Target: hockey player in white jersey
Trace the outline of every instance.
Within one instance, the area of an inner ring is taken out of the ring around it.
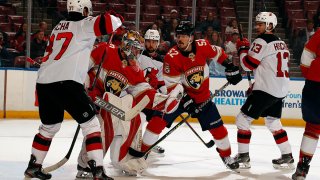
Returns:
[[[42,123],[39,128],[39,132],[35,135],[32,146],[32,154],[27,168],[24,173],[27,178],[50,179],[52,175],[42,171],[42,164],[48,152],[53,137],[59,131],[64,115],[64,109],[79,123],[84,137],[86,137],[86,147],[88,154],[88,163],[92,170],[94,179],[113,179],[104,174],[103,161],[103,156],[99,122],[95,114],[94,106],[90,99],[86,93],[83,84],[88,70],[90,53],[97,36],[111,33],[121,26],[123,20],[122,16],[112,15],[108,12],[95,17],[88,17],[84,16],[84,11],[92,14],[92,6],[90,0],[67,0],[68,19],[61,21],[53,28],[40,69],[39,68],[36,87],[39,104],[39,114]]]
[[[253,120],[264,117],[266,126],[270,130],[281,153],[281,158],[272,160],[273,166],[276,168],[294,168],[291,147],[289,143],[286,131],[284,130],[280,121],[282,110],[282,101],[288,93],[289,83],[288,63],[290,55],[286,43],[273,34],[275,28],[277,24],[277,17],[271,12],[260,12],[256,17],[256,24],[255,26],[258,36],[253,42],[250,47],[248,40],[238,41],[237,45],[240,58],[241,65],[245,71],[252,71],[253,69],[255,82],[252,88],[252,92],[247,99],[236,119],[236,123],[238,130],[237,136],[238,146],[238,154],[236,157],[242,168],[250,168],[249,146],[251,135],[250,126]]]
[[[144,72],[146,79],[151,86],[159,92],[165,94],[167,94],[167,89],[166,89],[163,77],[163,62],[158,58],[160,58],[156,51],[160,43],[160,35],[158,31],[153,29],[148,29],[146,32],[144,37],[145,41],[145,48],[144,52],[140,55],[138,59],[140,67],[144,70]],[[154,111],[149,109],[144,109],[143,112],[147,121],[149,121],[153,115]],[[155,146],[152,150],[152,152],[160,154],[163,154],[165,150],[160,146]]]

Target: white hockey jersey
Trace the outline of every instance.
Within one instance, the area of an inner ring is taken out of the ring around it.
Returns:
[[[260,90],[265,92],[275,97],[282,98],[286,96],[288,92],[289,86],[289,70],[288,65],[290,53],[285,42],[281,40],[273,34],[264,34],[257,37],[252,44],[248,52],[247,57],[240,56],[242,68],[247,71],[253,70],[254,72],[255,83],[253,89],[254,90]]]
[[[163,63],[159,61],[153,59],[145,55],[142,54],[138,57],[138,61],[141,68],[144,72],[145,77],[149,69],[157,69],[158,71],[157,75],[156,76],[159,82],[160,81],[164,81],[163,74]],[[166,88],[164,85],[163,87],[159,88],[161,93],[165,94],[167,93]]]
[[[105,13],[104,18],[100,18],[100,16],[94,17],[90,17],[77,21],[60,21],[58,25],[55,26],[51,34],[41,66],[38,72],[38,76],[37,83],[41,83],[43,84],[57,82],[59,81],[72,80],[82,84],[84,83],[88,70],[90,54],[97,35],[101,35],[99,24],[99,21],[105,20],[107,23],[105,28],[108,34],[112,32],[122,25],[121,20],[117,17]]]

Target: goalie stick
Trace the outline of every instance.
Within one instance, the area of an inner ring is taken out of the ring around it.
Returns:
[[[68,161],[70,157],[74,146],[78,135],[79,134],[80,126],[81,125],[78,125],[74,136],[70,147],[65,157],[61,160],[55,164],[48,167],[44,168],[44,172],[50,172],[55,170],[59,168],[63,165]]]
[[[124,111],[118,107],[108,102],[97,96],[96,95],[96,99],[94,102],[96,105],[111,113],[120,119],[124,121],[129,121],[132,119],[138,114],[146,107],[150,100],[148,96],[144,96],[142,100],[131,109],[127,111]]]
[[[143,157],[149,152],[157,145],[161,142],[173,132],[190,118],[193,113],[189,114],[184,118],[175,126],[171,129],[159,139],[153,144],[144,152],[138,151],[130,147],[129,148],[129,154],[134,157],[140,158]],[[203,108],[206,104],[212,100],[219,92],[226,88],[229,84],[229,82],[228,82],[225,84],[212,95],[211,95],[209,99],[202,103],[199,107],[199,109]]]

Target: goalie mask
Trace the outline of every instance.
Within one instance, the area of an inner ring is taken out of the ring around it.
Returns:
[[[137,31],[129,31],[123,35],[122,41],[120,46],[121,50],[125,53],[127,61],[133,60],[137,60],[139,54],[142,52],[143,48],[144,39],[143,38]]]

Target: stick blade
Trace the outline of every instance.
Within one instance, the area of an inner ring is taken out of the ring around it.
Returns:
[[[68,160],[68,158],[64,158],[57,163],[51,166],[44,168],[44,172],[49,173],[47,172],[51,172],[59,168],[65,164]]]
[[[212,140],[210,140],[207,144],[206,142],[206,146],[209,148],[213,147],[215,144],[216,143]]]
[[[138,158],[140,158],[146,155],[146,153],[138,151],[130,147],[129,146],[129,151],[128,151],[131,156]]]

